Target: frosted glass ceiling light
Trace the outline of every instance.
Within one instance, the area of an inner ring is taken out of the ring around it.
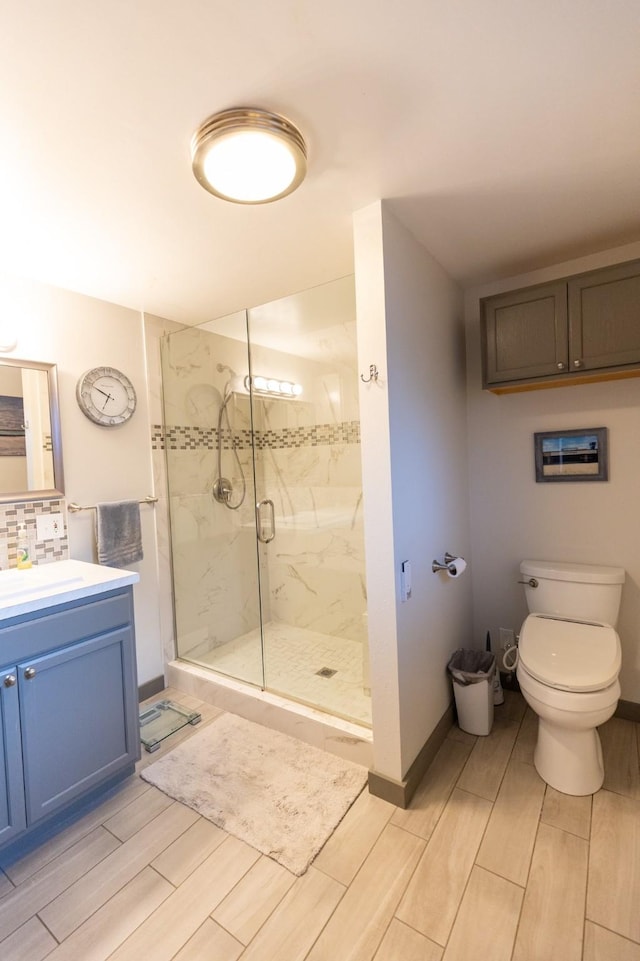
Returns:
[[[192,137],[191,150],[193,171],[200,184],[216,196],[236,203],[253,204],[270,202],[285,196],[297,188],[306,174],[306,147],[303,137],[294,125],[279,115],[252,108],[238,108],[220,112],[204,122]]]

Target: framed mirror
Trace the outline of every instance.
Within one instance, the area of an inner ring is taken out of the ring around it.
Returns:
[[[56,365],[8,358],[0,358],[0,503],[64,496],[62,456]]]

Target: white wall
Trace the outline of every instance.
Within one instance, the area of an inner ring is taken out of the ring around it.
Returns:
[[[66,498],[84,505],[93,505],[100,501],[141,498],[153,492],[153,484],[142,315],[137,312],[71,292],[0,274],[0,313],[7,327],[13,326],[18,339],[17,346],[8,356],[57,364]],[[141,581],[134,588],[139,683],[163,674],[163,665],[158,622],[158,572],[153,508],[143,507],[141,511],[144,560],[130,568],[139,572]],[[136,390],[138,401],[137,411],[128,423],[113,429],[99,427],[84,417],[76,402],[75,392],[78,379],[86,370],[99,365],[109,365],[120,369],[130,377]],[[89,511],[67,516],[70,557],[82,560],[95,561],[95,512]]]
[[[640,702],[640,509],[638,499],[640,471],[640,378],[498,396],[481,390],[479,322],[479,297],[485,296],[640,257],[639,243],[467,291],[466,299],[469,447],[469,467],[472,531],[474,632],[478,635],[490,628],[496,637],[499,626],[518,630],[527,611],[522,587],[518,586],[520,560],[527,557],[624,566],[627,572],[618,627],[623,649],[621,683],[623,699]],[[609,481],[593,483],[535,483],[533,433],[537,431],[602,426],[609,428]]]
[[[370,363],[379,365],[379,383],[361,386],[360,396],[370,649],[372,681],[375,768],[383,775],[400,781],[449,705],[452,694],[445,668],[451,652],[458,646],[480,646],[481,639],[471,637],[471,573],[455,580],[431,572],[431,562],[449,550],[468,556],[470,546],[467,477],[463,309],[460,291],[430,254],[393,215],[383,201],[356,213],[354,220],[359,369],[367,374]],[[413,595],[405,604],[400,601],[400,564],[408,558],[413,566]]]

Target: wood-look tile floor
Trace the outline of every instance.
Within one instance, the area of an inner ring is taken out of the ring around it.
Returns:
[[[557,793],[542,782],[531,764],[536,722],[519,696],[508,692],[488,738],[474,738],[453,727],[408,810],[402,811],[364,791],[306,874],[299,878],[133,775],[95,809],[18,862],[0,864],[0,958],[4,961],[283,961],[625,961],[640,961],[640,725],[615,718],[601,729],[607,774],[604,788],[593,797],[575,798]],[[220,712],[173,690],[166,695],[202,712],[205,725]],[[196,733],[203,725],[173,734],[160,751],[142,758],[142,766]]]

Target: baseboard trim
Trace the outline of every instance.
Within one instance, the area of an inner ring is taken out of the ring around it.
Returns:
[[[369,770],[368,785],[370,793],[387,801],[401,808],[406,808],[409,804],[427,770],[455,720],[454,705],[452,703],[442,717],[420,751],[403,780],[398,781],[373,770]],[[640,703],[620,699],[615,713],[616,717],[640,723]]]
[[[620,700],[616,709],[615,716],[624,719],[640,723],[640,703],[624,700]]]
[[[369,771],[368,780],[369,792],[403,809],[407,807],[446,736],[454,722],[454,707],[452,703],[447,709],[411,765],[405,777],[401,782],[373,770]]]
[[[164,676],[161,675],[150,680],[138,686],[138,700],[141,702],[161,692],[165,687],[165,683]]]

